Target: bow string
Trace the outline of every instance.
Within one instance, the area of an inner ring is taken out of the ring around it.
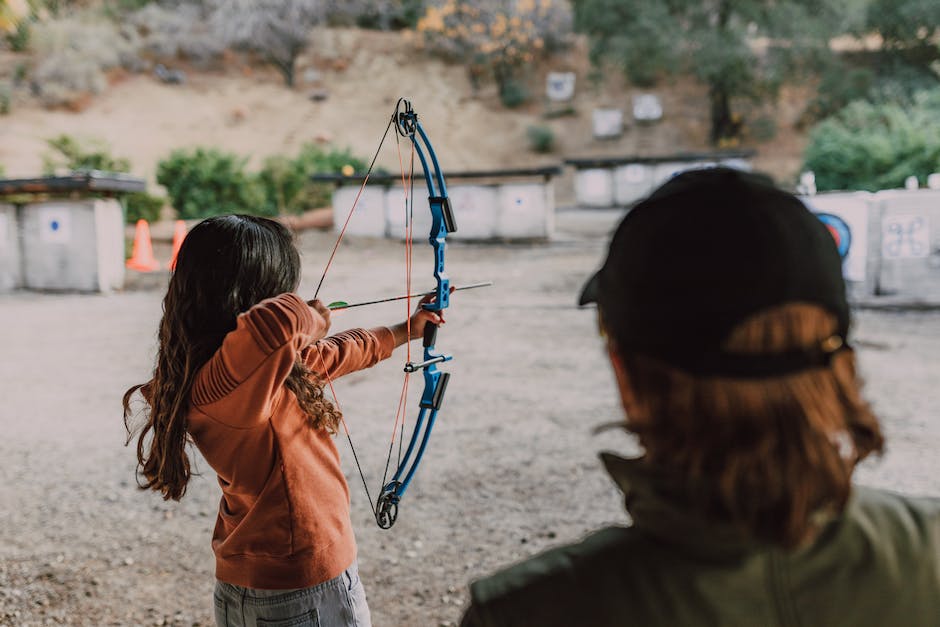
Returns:
[[[428,241],[433,251],[435,288],[430,292],[434,298],[420,305],[426,310],[440,313],[450,305],[451,285],[445,269],[446,236],[456,231],[456,225],[447,193],[445,181],[436,153],[409,100],[399,99],[340,232],[319,282],[314,298],[318,295],[384,143],[391,129],[395,127],[404,196],[405,221],[406,327],[408,338],[404,378],[380,491],[374,504],[348,426],[343,418],[342,424],[376,522],[380,528],[390,529],[397,519],[399,503],[412,481],[425,452],[450,379],[450,373],[439,371],[438,364],[451,360],[452,356],[438,352],[436,345],[438,325],[428,322],[425,326],[421,361],[413,361],[410,347],[413,250],[415,156],[421,165],[428,191],[431,226]],[[424,386],[419,403],[418,413],[407,447],[403,448],[410,375],[420,370],[423,374]],[[410,144],[410,167],[407,179],[400,144],[402,138]],[[323,370],[337,408],[341,411],[332,381],[324,367]],[[397,463],[393,470],[392,459],[396,438],[398,443]]]

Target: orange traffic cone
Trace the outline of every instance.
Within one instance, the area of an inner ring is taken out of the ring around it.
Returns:
[[[159,269],[159,264],[154,256],[148,223],[143,219],[139,219],[136,225],[135,234],[131,258],[127,260],[126,267],[130,269],[142,272],[151,272]]]
[[[168,266],[169,270],[174,270],[176,263],[178,253],[187,233],[186,223],[182,220],[177,220],[175,224],[172,248],[172,256]]]

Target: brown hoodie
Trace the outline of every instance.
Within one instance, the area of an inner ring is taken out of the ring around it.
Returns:
[[[236,328],[225,337],[220,348],[198,373],[192,391],[188,430],[199,450],[216,473],[223,492],[212,543],[216,558],[216,578],[225,582],[260,589],[304,588],[335,578],[355,560],[356,549],[349,511],[349,492],[333,439],[325,430],[311,428],[296,399],[283,384],[299,354],[310,369],[331,379],[372,366],[390,355],[394,347],[393,333],[387,329],[353,329],[311,343],[311,338],[322,335],[324,322],[296,294],[288,293],[263,301],[238,317]]]

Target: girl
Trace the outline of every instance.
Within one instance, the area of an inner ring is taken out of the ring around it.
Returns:
[[[208,219],[195,226],[183,242],[164,300],[156,368],[149,382],[129,388],[123,399],[126,426],[133,394],[139,389],[150,407],[136,443],[142,488],[159,491],[165,499],[180,500],[192,473],[186,443],[193,442],[216,473],[223,493],[212,541],[216,562],[215,616],[219,626],[290,625],[370,625],[370,614],[356,564],[356,548],[349,512],[349,493],[333,438],[341,419],[340,411],[323,395],[323,382],[374,365],[412,337],[421,337],[426,323],[442,324],[440,315],[419,308],[409,322],[368,330],[355,328],[327,338],[331,312],[318,300],[307,303],[294,293],[300,280],[300,259],[288,229],[273,220],[232,214]]]

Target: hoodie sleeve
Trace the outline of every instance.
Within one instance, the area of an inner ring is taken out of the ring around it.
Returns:
[[[311,340],[325,332],[325,321],[318,315],[296,294],[286,293],[259,303],[238,317],[235,329],[226,335],[219,349],[197,374],[192,391],[192,403],[208,415],[232,427],[249,428],[267,420],[299,353]]]
[[[347,374],[370,367],[390,356],[394,348],[394,337],[390,329],[382,327],[371,330],[361,329],[351,329],[317,341],[304,350],[303,357],[306,365],[318,375],[327,376],[332,380]]]

